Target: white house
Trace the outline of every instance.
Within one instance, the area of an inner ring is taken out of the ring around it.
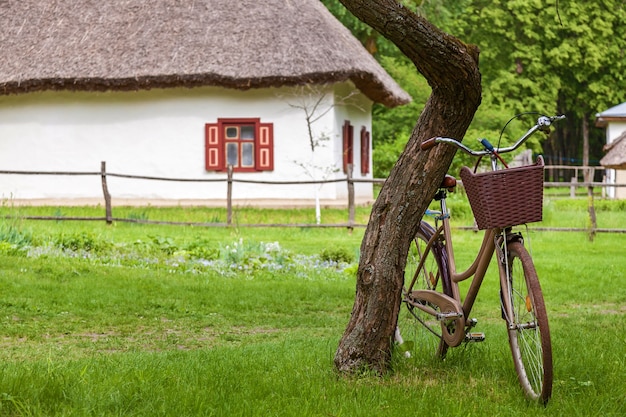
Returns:
[[[607,182],[610,184],[626,184],[626,103],[622,103],[596,115],[596,126],[606,128],[606,145],[604,149],[607,153],[600,161],[600,165],[607,168]],[[626,187],[607,187],[609,197],[622,199],[626,198]]]
[[[227,165],[233,165],[235,179],[278,181],[345,178],[345,165],[354,164],[354,178],[371,178],[371,110],[374,102],[392,107],[410,102],[410,98],[350,33],[316,0],[156,0],[151,2],[58,0],[27,0],[0,5],[0,40],[4,57],[0,62],[0,171],[33,171],[98,172],[103,160],[109,173],[185,179],[224,179]],[[99,175],[67,176],[0,174],[0,198],[33,203],[62,199],[65,203],[100,203],[103,197]],[[200,204],[226,199],[226,185],[222,182],[174,182],[108,177],[108,187],[115,204],[146,202],[162,204]],[[238,204],[310,202],[316,185],[267,186],[251,183],[235,183],[233,196]],[[345,200],[347,188],[344,182],[323,185],[319,191],[322,201]],[[356,196],[359,201],[372,200],[372,184],[357,183]]]

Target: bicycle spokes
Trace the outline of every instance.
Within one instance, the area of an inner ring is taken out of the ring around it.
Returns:
[[[528,397],[546,403],[551,395],[553,374],[552,369],[552,358],[550,338],[546,311],[536,271],[529,254],[520,241],[511,241],[506,249],[504,260],[500,266],[502,287],[501,291],[503,315],[507,323],[509,341],[518,378],[521,385]]]

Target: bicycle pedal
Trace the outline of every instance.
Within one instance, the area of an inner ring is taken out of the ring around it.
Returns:
[[[465,340],[468,342],[483,342],[485,339],[485,335],[484,333],[474,332],[470,332],[466,334]]]
[[[463,317],[463,313],[451,312],[443,312],[441,313],[437,313],[435,318],[439,321],[450,320],[452,320]]]

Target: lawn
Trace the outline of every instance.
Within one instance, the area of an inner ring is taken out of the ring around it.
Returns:
[[[351,378],[336,374],[332,361],[337,344],[348,321],[354,299],[356,266],[363,229],[301,228],[214,228],[94,222],[32,221],[9,219],[0,222],[0,415],[17,416],[295,416],[404,416],[421,412],[431,415],[475,415],[620,416],[626,412],[626,291],[622,285],[626,261],[623,235],[601,233],[591,243],[585,233],[527,232],[548,305],[554,353],[555,381],[553,398],[546,408],[527,402],[518,386],[499,310],[495,270],[492,266],[473,312],[488,340],[452,350],[444,363],[422,354],[409,359],[396,355],[391,372],[381,377],[364,372]],[[584,203],[546,203],[545,224],[585,221]],[[479,232],[456,230],[459,263],[467,262],[481,240]],[[195,221],[203,210],[145,208],[133,216],[178,219],[177,210]],[[291,212],[250,210],[250,221],[300,216]],[[611,216],[612,227],[626,227],[622,208],[608,208],[598,214]],[[90,208],[37,208],[41,212],[90,214]],[[459,210],[460,226],[466,220]]]

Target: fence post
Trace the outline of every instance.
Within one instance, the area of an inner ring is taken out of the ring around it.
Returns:
[[[105,211],[106,223],[110,225],[113,222],[112,217],[111,196],[108,190],[106,175],[106,162],[101,160],[101,180],[104,197],[105,203]]]
[[[597,227],[596,213],[595,212],[593,191],[593,187],[591,184],[593,180],[595,175],[594,168],[589,168],[584,172],[586,173],[585,178],[586,182],[589,184],[587,189],[588,201],[588,210],[590,221],[589,240],[593,242]]]
[[[348,209],[349,213],[348,224],[348,228],[352,231],[355,221],[355,196],[354,183],[352,179],[353,171],[353,165],[348,163],[347,170],[347,175],[348,197]]]
[[[233,166],[228,164],[227,171],[227,225],[230,226],[232,225],[232,190],[233,170]]]

